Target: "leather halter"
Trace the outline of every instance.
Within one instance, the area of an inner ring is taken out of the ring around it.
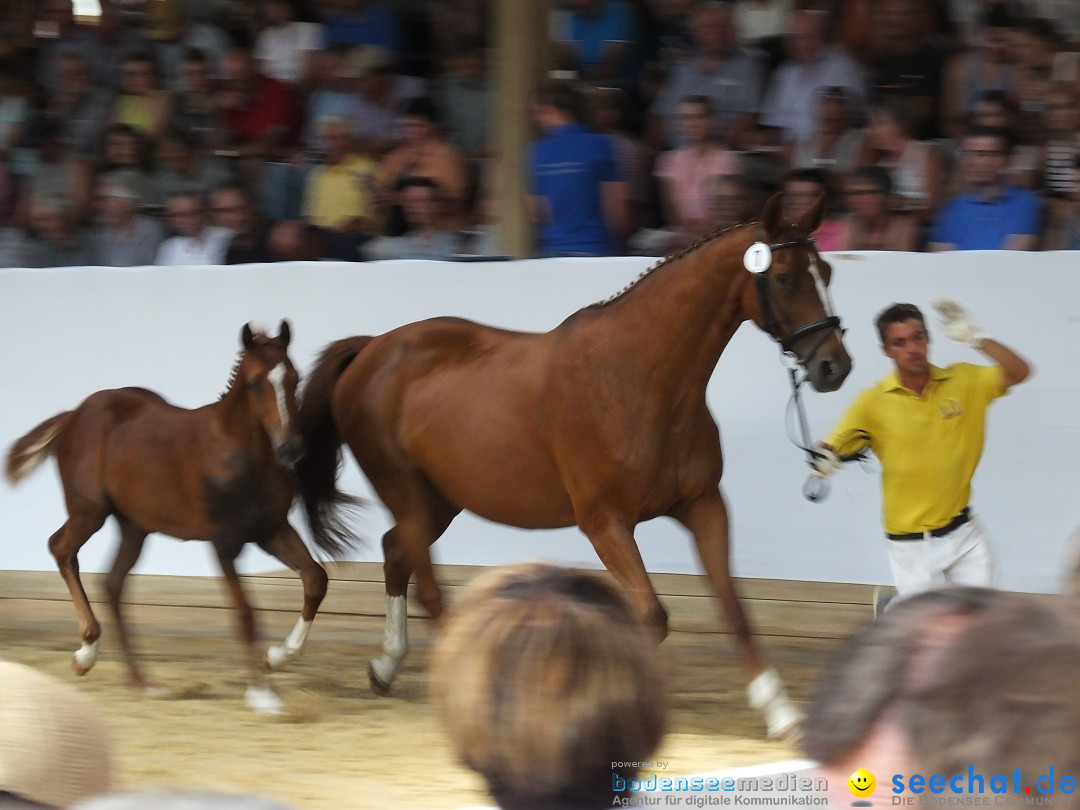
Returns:
[[[755,274],[763,328],[777,342],[784,353],[792,353],[792,345],[805,336],[824,330],[840,329],[841,323],[839,317],[831,313],[827,295],[824,291],[824,285],[816,271],[816,263],[811,255],[810,259],[814,266],[811,271],[827,314],[825,318],[793,329],[783,336],[780,324],[774,313],[768,286],[768,271]],[[766,243],[772,253],[785,249],[799,247],[812,247],[816,240],[811,236],[782,242]],[[824,336],[805,357],[797,358],[799,366],[811,361],[826,338]]]

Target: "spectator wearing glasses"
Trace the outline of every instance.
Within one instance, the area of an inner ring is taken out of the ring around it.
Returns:
[[[216,265],[224,263],[226,252],[233,235],[232,230],[209,224],[206,200],[202,195],[194,193],[179,193],[170,198],[166,206],[166,220],[174,235],[163,242],[157,252],[154,264],[167,266],[186,265]]]
[[[962,140],[963,171],[967,190],[946,204],[931,229],[929,250],[1032,250],[1037,248],[1042,228],[1040,204],[1038,198],[1030,191],[1012,186],[1006,178],[1005,171],[1011,149],[1011,139],[1005,130],[975,127]]]
[[[889,205],[892,188],[891,178],[887,170],[879,166],[866,166],[858,169],[843,181],[844,205],[847,211],[847,217],[841,221],[841,230],[837,237],[836,249],[849,250],[867,250],[914,251],[919,249],[919,232],[915,218],[910,214],[892,210]]]

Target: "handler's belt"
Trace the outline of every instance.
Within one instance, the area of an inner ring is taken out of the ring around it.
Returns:
[[[968,522],[971,518],[969,506],[965,508],[944,526],[925,532],[908,533],[898,534],[887,534],[888,539],[896,541],[913,541],[925,539],[928,535],[934,537],[941,537],[946,535]]]

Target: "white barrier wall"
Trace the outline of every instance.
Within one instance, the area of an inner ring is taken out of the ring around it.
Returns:
[[[180,406],[197,407],[220,395],[239,346],[240,328],[249,319],[274,328],[283,316],[293,324],[293,359],[303,373],[326,342],[352,334],[373,334],[428,316],[453,314],[511,328],[546,331],[580,306],[608,297],[651,263],[643,258],[605,260],[572,259],[482,264],[409,262],[119,269],[0,270],[0,447],[4,448],[37,423],[99,389],[128,385],[150,387]],[[985,253],[925,255],[835,254],[834,302],[845,324],[855,369],[840,393],[806,395],[814,435],[824,433],[857,391],[889,371],[871,324],[876,313],[895,300],[911,301],[926,309],[939,294],[964,302],[985,330],[1024,353],[1036,367],[1036,376],[992,407],[986,452],[975,482],[974,505],[992,532],[1005,588],[1057,590],[1070,556],[1068,537],[1080,520],[1075,492],[1080,478],[1080,256],[1072,253],[1040,254]],[[733,515],[734,571],[740,576],[861,582],[889,582],[880,529],[878,475],[852,465],[835,478],[828,500],[812,505],[800,495],[806,472],[802,455],[786,436],[787,379],[773,342],[749,323],[740,330],[719,364],[708,394],[724,438],[727,463],[724,485]],[[590,545],[576,530],[524,532],[462,515],[433,549],[437,562],[487,565],[535,558],[597,567]],[[0,569],[53,569],[46,540],[65,518],[53,462],[15,489],[0,484]],[[657,520],[638,529],[645,564],[653,571],[698,572],[689,538],[671,521]],[[204,574],[217,571],[208,547],[154,536],[136,570],[149,573]],[[116,529],[109,523],[82,551],[83,571],[107,570]],[[356,558],[378,561],[386,514],[375,505],[362,526],[369,542]],[[980,359],[976,352],[935,336],[932,358],[939,363]],[[258,550],[246,550],[240,565],[248,572],[280,567]],[[350,458],[344,486],[371,495]]]

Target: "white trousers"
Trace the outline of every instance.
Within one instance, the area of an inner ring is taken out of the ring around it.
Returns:
[[[995,575],[992,557],[984,528],[978,518],[973,516],[969,521],[948,534],[940,537],[926,536],[919,540],[886,540],[890,566],[899,598],[926,591],[951,585],[993,587]]]

